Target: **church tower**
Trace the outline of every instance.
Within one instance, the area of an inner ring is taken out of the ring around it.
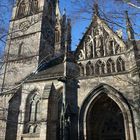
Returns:
[[[2,84],[2,90],[6,87],[10,88],[15,83],[20,81],[37,69],[37,67],[40,67],[43,60],[48,60],[53,56],[54,50],[54,35],[55,17],[56,1],[54,0],[17,0],[15,5],[13,9],[12,18],[10,22],[10,26],[7,41],[5,53],[5,64],[3,72],[4,74]]]

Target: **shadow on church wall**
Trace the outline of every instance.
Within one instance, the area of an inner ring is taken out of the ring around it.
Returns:
[[[21,89],[19,89],[14,95],[9,102],[8,116],[7,119],[6,133],[5,140],[16,140],[17,136],[18,121],[18,117],[20,112],[21,96]]]

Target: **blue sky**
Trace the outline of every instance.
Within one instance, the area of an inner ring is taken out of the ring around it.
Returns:
[[[60,0],[60,3],[61,13],[63,13],[63,9],[65,8],[67,12],[67,16],[69,16],[72,20],[72,49],[74,50],[79,42],[79,39],[81,39],[83,35],[83,34],[90,23],[92,18],[91,19],[92,12],[92,10],[90,14],[84,13],[78,14],[78,18],[76,17],[75,19],[75,16],[77,13],[74,12],[76,7],[76,5],[73,5],[73,1],[80,1],[83,5],[84,6],[86,6],[85,2],[87,1],[85,0]],[[130,19],[131,17],[132,21],[134,28],[137,33],[140,33],[140,15],[138,14],[133,14],[135,10],[135,13],[140,13],[140,10],[136,10],[136,9],[126,5],[127,4],[120,4],[113,1],[115,0],[109,0],[111,1],[105,0],[99,0],[102,2],[100,3],[99,4],[100,8],[100,12],[103,11],[106,13],[107,18],[112,18],[112,16],[116,16],[117,17],[113,18],[113,21],[117,21],[122,27],[125,34],[125,22],[123,13],[123,11],[128,10],[130,14]],[[6,26],[8,30],[9,24],[9,22],[11,15],[10,7],[9,9],[5,9],[2,11],[4,11],[2,15],[5,20],[4,26]],[[0,52],[2,53],[4,49],[5,44],[1,42],[0,43]],[[115,30],[119,28],[121,27],[114,25],[116,24],[110,24],[111,27]],[[0,1],[4,4],[8,4],[7,3],[8,0],[2,0]],[[140,35],[136,35],[136,38],[139,39]],[[85,19],[81,18],[79,17],[85,17],[83,18]],[[83,7],[85,8],[87,7]],[[0,11],[1,13],[1,9]]]
[[[74,14],[74,9],[72,1],[75,1],[73,0],[60,0],[60,7],[63,14],[63,10],[65,7],[67,14],[67,16],[71,18],[72,18],[72,47],[73,51],[76,47],[77,44],[78,46],[79,40],[80,39],[82,38],[82,33],[86,31],[86,27],[89,25],[91,20],[77,20],[73,18],[75,17],[72,17],[73,12]]]
[[[104,18],[104,16],[102,14],[103,11],[106,14],[107,18],[111,19],[111,22],[116,22],[120,25],[119,26],[113,23],[109,23],[112,29],[116,30],[122,28],[124,37],[125,40],[126,38],[126,31],[124,15],[124,11],[127,10],[130,15],[129,15],[135,31],[135,32],[139,34],[135,34],[136,39],[140,39],[140,9],[133,8],[125,3],[120,3],[119,0],[116,0],[119,2],[117,2],[114,0],[98,0],[99,2],[99,10],[102,17]],[[78,19],[74,19],[74,13],[76,6],[73,5],[73,2],[76,1],[81,1],[82,4],[86,6],[85,2],[87,1],[85,0],[60,0],[60,4],[61,10],[62,12],[65,7],[67,10],[67,15],[71,17],[69,18],[72,18],[72,49],[74,50],[79,42],[79,39],[81,39],[83,35],[83,34],[86,30],[86,27],[88,27],[91,21],[92,17],[92,9],[90,14],[86,13],[80,13],[82,14],[78,15],[82,17]],[[133,0],[134,3],[138,5],[139,4],[135,1],[137,0]]]

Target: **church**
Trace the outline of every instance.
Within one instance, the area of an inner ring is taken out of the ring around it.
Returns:
[[[133,28],[127,11],[125,12],[127,40],[124,40],[121,32],[112,30],[106,22],[100,15],[97,4],[94,5],[94,13],[91,22],[75,51],[71,51],[71,19],[67,18],[66,13],[61,14],[58,0],[16,0],[12,13],[5,51],[4,66],[2,70],[3,74],[0,80],[2,87],[0,98],[0,140],[140,140],[140,42],[135,40]]]

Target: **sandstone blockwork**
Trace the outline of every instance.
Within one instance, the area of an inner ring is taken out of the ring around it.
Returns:
[[[98,6],[95,5],[96,10],[91,23],[80,42],[75,51],[71,51],[71,20],[67,17],[65,12],[62,16],[59,9],[59,0],[17,0],[16,4],[13,9],[13,13],[6,45],[5,54],[5,60],[2,79],[2,92],[0,95],[0,140],[83,140],[140,140],[140,72],[139,57],[140,44],[133,37],[132,27],[127,12],[126,16],[128,40],[124,40],[121,31],[113,31],[109,26],[99,15]]]

